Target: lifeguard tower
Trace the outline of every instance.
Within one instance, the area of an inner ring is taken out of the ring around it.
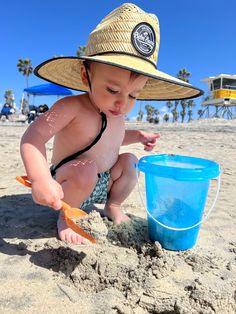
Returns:
[[[234,112],[236,105],[236,75],[219,74],[221,75],[209,77],[202,80],[202,81],[207,83],[209,89],[208,94],[205,98],[201,105],[204,107],[201,116],[206,115],[204,116],[211,117],[225,117],[228,119],[234,118],[235,112]],[[212,115],[211,111],[211,107],[215,107],[215,111]]]

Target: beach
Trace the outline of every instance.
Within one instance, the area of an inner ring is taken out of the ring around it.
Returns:
[[[35,204],[32,199],[30,190],[15,180],[16,176],[25,174],[19,151],[20,139],[28,125],[15,122],[0,122],[0,167],[1,171],[0,192],[0,313],[86,313],[92,314],[109,313],[139,314],[150,313],[172,313],[191,314],[204,313],[211,314],[236,313],[236,189],[236,120],[210,119],[195,121],[187,124],[169,123],[159,125],[137,122],[127,122],[127,129],[140,129],[160,133],[158,144],[151,154],[171,154],[200,157],[212,160],[221,166],[221,187],[218,199],[212,213],[201,226],[196,245],[191,249],[183,251],[172,251],[162,248],[158,242],[151,242],[148,237],[147,214],[139,194],[145,195],[144,175],[139,175],[140,191],[137,186],[123,205],[123,209],[131,218],[131,223],[114,226],[107,218],[102,218],[99,212],[92,211],[84,223],[97,240],[97,244],[73,245],[64,243],[58,239],[56,226],[57,212],[49,208]],[[139,158],[150,154],[144,151],[141,143],[122,147],[121,152],[132,152]],[[214,199],[218,180],[211,181],[206,209],[210,207]],[[47,144],[47,152],[49,161],[52,149],[52,140]]]

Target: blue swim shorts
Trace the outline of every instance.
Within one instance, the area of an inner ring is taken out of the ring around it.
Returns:
[[[92,193],[89,198],[82,203],[80,207],[82,209],[84,209],[89,206],[96,203],[99,204],[105,204],[107,200],[108,192],[108,186],[111,173],[111,171],[109,170],[98,174],[98,180],[96,185]],[[53,178],[54,177],[55,177],[54,165],[53,164],[50,168],[50,170]]]
[[[108,190],[108,186],[111,173],[109,169],[108,171],[100,173],[99,176],[99,178],[95,187],[92,193],[89,198],[82,203],[80,207],[82,209],[84,209],[89,206],[96,203],[99,204],[105,204],[107,200]]]

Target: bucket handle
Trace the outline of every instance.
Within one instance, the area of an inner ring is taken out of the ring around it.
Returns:
[[[183,228],[177,228],[166,225],[157,220],[148,210],[143,200],[140,189],[138,173],[138,167],[136,163],[135,167],[136,169],[137,181],[138,185],[138,189],[142,204],[146,210],[149,216],[157,223],[161,226],[170,230],[177,231],[184,231],[189,230],[196,227],[204,222],[209,216],[213,209],[218,198],[220,189],[221,181],[221,171],[219,168],[219,174],[217,178],[218,183],[217,184],[217,188],[216,195],[212,204],[210,208],[206,214],[205,214],[203,219],[202,219],[197,223],[191,226]]]

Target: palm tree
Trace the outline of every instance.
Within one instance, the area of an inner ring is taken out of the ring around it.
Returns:
[[[5,98],[7,104],[8,104],[12,107],[14,107],[14,95],[12,90],[6,90],[4,94],[4,98]]]
[[[79,46],[78,50],[76,52],[77,57],[80,57],[85,54],[86,46]]]
[[[198,119],[200,119],[203,115],[204,111],[201,109],[199,109],[197,113],[198,113]]]
[[[174,110],[177,111],[177,107],[178,107],[180,101],[179,100],[175,100],[174,103]]]
[[[147,104],[145,107],[145,109],[147,112],[147,118],[146,120],[151,123],[155,120],[154,119],[153,117],[155,113],[155,108],[152,106]]]
[[[179,70],[179,71],[176,76],[177,78],[183,81],[188,82],[189,82],[189,78],[191,75],[191,73],[187,71],[188,70],[184,68],[184,69]]]
[[[18,61],[17,68],[18,66],[18,71],[23,73],[22,74],[26,77],[26,86],[28,89],[28,79],[29,75],[33,73],[33,67],[30,59],[19,59]]]
[[[23,115],[27,115],[27,114],[29,111],[29,104],[28,102],[24,97],[21,102],[21,106],[20,109],[21,107],[21,112]]]
[[[185,114],[186,116],[186,111],[182,110],[181,112],[180,110],[181,122],[182,124],[184,122]]]
[[[155,113],[156,111],[154,106],[150,106],[150,118],[149,122],[152,123],[154,123],[155,119]]]
[[[181,118],[181,122],[183,123],[186,115],[186,108],[187,106],[189,110],[188,113],[188,117],[189,117],[188,121],[191,121],[192,119],[192,108],[195,104],[193,100],[189,99],[191,100],[185,101],[187,100],[181,100],[180,102],[182,109],[181,113],[180,111]],[[179,71],[176,76],[181,80],[188,83],[190,78],[191,74],[187,69],[184,68],[180,70]]]
[[[185,100],[181,100],[180,102],[182,109],[181,113],[180,111],[181,119],[181,123],[185,122],[184,121],[184,120],[186,113],[187,101]]]
[[[203,114],[203,110],[201,109],[199,109],[197,113],[198,115],[198,119],[200,119],[201,118]]]
[[[192,121],[193,119],[192,118],[193,112],[190,108],[187,113],[188,117],[188,122]]]
[[[154,109],[154,121],[153,122],[157,124],[159,123],[159,119],[160,111],[158,109]]]
[[[29,75],[33,73],[33,67],[30,59],[19,59],[17,65],[19,73],[20,71],[26,78],[26,86],[28,89],[28,79]],[[23,108],[23,102],[24,104],[26,109],[29,104],[29,95],[27,92],[27,100],[23,99],[25,100],[22,99],[22,103],[21,103],[20,107]],[[27,112],[27,108],[26,110],[25,108],[25,112]],[[26,102],[27,104],[26,106],[25,104]]]
[[[177,122],[178,120],[179,114],[177,110],[176,109],[175,107],[171,112],[172,112],[172,122]]]
[[[159,124],[160,120],[159,117],[156,117],[154,120],[154,122],[155,124]]]
[[[142,110],[139,110],[137,118],[137,121],[142,121],[144,113]]]
[[[193,113],[192,109],[195,105],[195,104],[194,100],[191,99],[187,101],[187,105],[188,111],[187,113],[188,117],[188,121],[189,123],[192,119],[193,121],[192,117]]]
[[[174,103],[174,107],[171,111],[172,115],[172,120],[173,124],[175,122],[177,122],[179,115],[178,110],[177,112],[177,108],[178,106],[180,101],[179,100],[175,100]]]
[[[166,122],[170,121],[169,120],[169,114],[167,113],[165,113],[163,117],[163,120]]]
[[[203,96],[203,101],[207,101],[210,100],[210,96],[208,95],[204,97]]]
[[[173,103],[171,101],[167,101],[166,104],[167,109],[168,107],[168,111],[171,111],[169,110],[173,107]]]
[[[188,72],[185,68],[180,70],[179,71],[177,74],[177,78],[185,82],[189,82],[190,72]],[[180,111],[181,119],[181,121],[183,124],[184,120],[186,113],[186,109],[187,105],[186,100],[181,100],[180,102],[182,109],[181,113]]]
[[[190,110],[191,109],[195,106],[195,104],[194,100],[191,99],[187,101],[187,106]]]

